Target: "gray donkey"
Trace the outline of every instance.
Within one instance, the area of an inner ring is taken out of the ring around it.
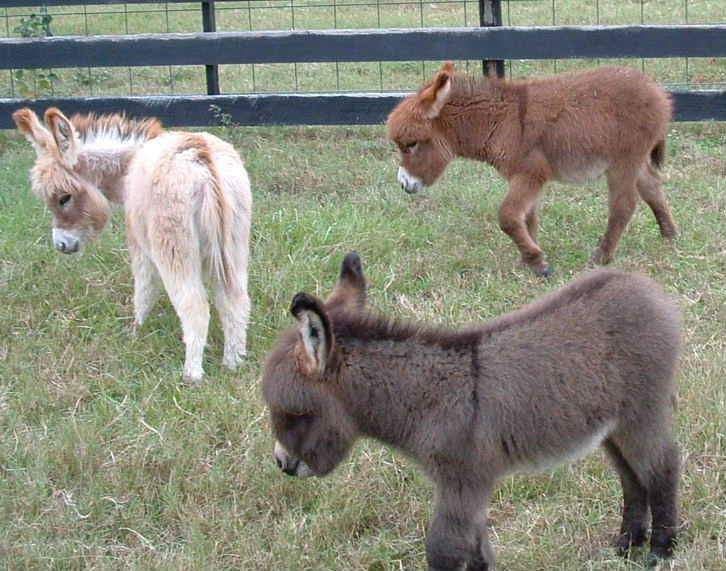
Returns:
[[[372,437],[400,449],[420,463],[436,485],[436,509],[426,537],[429,570],[494,570],[494,556],[487,537],[486,506],[496,481],[508,473],[548,467],[580,457],[602,444],[620,475],[624,496],[623,519],[616,547],[623,555],[646,540],[649,507],[652,514],[651,562],[672,556],[676,541],[679,455],[672,428],[676,389],[674,379],[681,334],[679,309],[651,279],[614,270],[597,270],[523,308],[483,324],[458,331],[397,322],[366,311],[366,282],[358,255],[347,254],[335,290],[325,302],[302,292],[294,297],[291,309],[298,325],[283,333],[268,357],[263,378],[263,392],[271,414],[277,464],[287,475],[326,476],[344,459],[358,436]]]

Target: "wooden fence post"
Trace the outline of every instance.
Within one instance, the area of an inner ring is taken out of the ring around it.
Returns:
[[[215,0],[202,0],[202,8],[203,32],[216,32],[215,4]],[[220,95],[219,70],[217,65],[205,65],[206,75],[207,95]]]
[[[502,26],[502,21],[501,0],[479,0],[479,15],[480,27],[485,27]],[[497,77],[504,77],[505,72],[503,60],[485,60],[482,62],[483,68],[483,74],[492,76],[496,74]]]

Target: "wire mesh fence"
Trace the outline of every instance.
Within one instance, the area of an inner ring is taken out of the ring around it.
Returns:
[[[234,31],[479,26],[479,0],[446,0],[431,2],[420,0],[259,0],[237,1],[217,0],[214,5],[217,31]],[[0,8],[0,33],[7,37],[188,32],[203,31],[201,2],[123,3],[95,0],[64,5],[62,1],[39,3],[14,2],[29,5]],[[221,92],[226,94],[267,93],[404,91],[414,89],[439,66],[439,62],[410,61],[406,62],[315,63],[223,65],[219,68]],[[48,70],[7,70],[0,75],[0,97],[151,95],[182,95],[207,93],[205,69],[199,66],[68,68]],[[724,24],[723,0],[502,0],[502,17],[504,26],[656,24]],[[638,66],[669,87],[722,88],[726,85],[726,58],[668,58],[641,60],[519,60],[506,62],[506,74],[511,77],[538,75],[591,66],[606,62]],[[472,73],[481,73],[480,61],[462,61],[457,66]]]

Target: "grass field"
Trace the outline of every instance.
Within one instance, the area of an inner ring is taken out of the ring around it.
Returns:
[[[167,301],[158,307],[137,339],[129,338],[132,286],[120,215],[99,241],[77,258],[58,255],[50,248],[50,216],[28,191],[27,172],[34,155],[26,142],[13,134],[0,133],[0,556],[7,568],[270,569],[416,569],[424,565],[423,536],[430,511],[430,486],[409,461],[375,443],[363,441],[345,464],[326,480],[295,481],[282,475],[272,461],[269,428],[259,392],[260,363],[279,330],[291,322],[286,310],[296,291],[329,292],[344,252],[357,248],[367,267],[373,304],[391,314],[449,324],[490,318],[563,284],[581,271],[605,224],[606,202],[603,185],[550,188],[543,204],[541,241],[558,273],[548,281],[536,279],[517,265],[514,247],[496,225],[496,208],[504,193],[504,183],[485,165],[457,161],[438,185],[416,198],[404,194],[395,182],[395,156],[379,128],[263,128],[219,130],[244,154],[254,185],[255,203],[251,290],[254,305],[249,360],[236,375],[221,369],[221,334],[215,320],[205,361],[208,382],[196,391],[180,384],[183,350],[178,322]],[[679,298],[685,314],[686,344],[680,375],[679,439],[684,453],[682,542],[673,569],[724,569],[726,534],[726,385],[726,238],[723,233],[726,210],[726,126],[705,124],[673,126],[666,171],[668,192],[682,233],[674,247],[661,243],[652,214],[641,207],[623,239],[615,266],[650,274]],[[503,481],[492,503],[492,535],[501,569],[638,569],[642,555],[626,566],[608,546],[619,522],[620,486],[600,453],[547,475],[517,477]]]
[[[406,570],[424,567],[424,532],[430,515],[431,487],[408,459],[373,442],[360,442],[349,460],[327,479],[299,481],[282,476],[271,457],[272,440],[259,388],[262,361],[280,329],[289,325],[288,304],[299,289],[324,295],[332,288],[343,254],[354,248],[361,253],[371,285],[372,304],[390,314],[451,325],[495,317],[566,283],[582,271],[606,223],[606,192],[602,182],[581,187],[550,186],[543,202],[540,241],[557,273],[544,282],[518,266],[515,247],[497,227],[497,208],[506,187],[486,165],[456,161],[436,187],[411,198],[395,182],[396,157],[381,127],[351,128],[228,128],[213,131],[236,145],[247,162],[255,200],[250,281],[253,310],[247,362],[234,375],[221,368],[222,335],[215,315],[205,359],[206,383],[197,390],[180,384],[183,350],[178,320],[166,299],[157,307],[137,338],[130,338],[132,283],[120,212],[100,239],[76,258],[56,254],[50,244],[50,215],[29,192],[27,172],[35,156],[29,145],[15,133],[0,134],[0,569],[117,569]],[[683,449],[682,540],[675,561],[663,568],[717,571],[726,563],[726,124],[673,125],[665,170],[667,192],[682,233],[673,246],[661,242],[652,214],[641,205],[621,243],[614,266],[651,275],[679,299],[685,316],[686,342],[679,377],[678,437]],[[602,453],[548,474],[505,479],[492,500],[491,534],[500,570],[640,570],[646,555],[638,552],[629,564],[617,558],[609,546],[619,524],[620,488]],[[344,89],[409,88],[421,81],[421,63],[340,65]],[[514,24],[551,23],[551,2],[511,2]],[[640,22],[640,2],[600,0],[605,23]],[[722,60],[691,60],[688,73],[703,84],[724,82],[726,63]],[[291,66],[255,66],[263,89],[293,89]],[[88,7],[90,33],[122,33],[126,16]],[[645,2],[646,21],[683,22],[683,1]],[[558,2],[558,23],[592,23],[593,1]],[[713,22],[722,17],[722,0],[689,0],[689,21]],[[128,70],[101,70],[95,93],[128,93]],[[458,10],[468,5],[468,24],[474,24],[476,2],[426,6],[427,14],[441,14],[439,24],[462,23]],[[335,66],[299,67],[298,79],[322,77],[311,89],[336,89]],[[135,69],[138,92],[153,93],[171,89],[162,73]],[[250,66],[222,70],[227,92],[252,90]],[[682,81],[683,60],[645,63],[660,80]],[[203,90],[203,71],[178,68],[177,92]],[[84,33],[84,20],[55,10],[56,33]],[[416,25],[418,5],[397,7],[385,25]],[[164,31],[164,11],[157,21],[148,14],[131,17],[132,31]],[[58,93],[83,93],[83,74],[64,69]],[[172,31],[198,30],[197,12],[170,13]],[[339,27],[375,26],[361,7],[348,24],[343,0],[338,3]],[[552,70],[553,63],[515,62],[514,75]],[[8,36],[26,10],[5,11]],[[221,29],[237,29],[232,9],[217,18]],[[261,20],[253,29],[290,27],[283,22]],[[247,17],[247,2],[238,3],[239,21]],[[330,27],[322,16],[309,27]],[[593,62],[558,63],[558,69]]]

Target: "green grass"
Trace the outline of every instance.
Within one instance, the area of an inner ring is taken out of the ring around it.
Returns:
[[[0,134],[0,559],[10,569],[325,569],[376,570],[418,569],[424,565],[424,529],[430,514],[431,487],[411,462],[374,442],[360,442],[350,459],[328,479],[299,481],[282,476],[271,457],[272,440],[259,388],[262,361],[280,329],[291,322],[286,310],[294,293],[302,289],[322,295],[330,290],[345,251],[359,250],[372,283],[372,304],[391,314],[453,325],[497,316],[567,282],[581,272],[605,225],[606,195],[603,185],[549,188],[543,204],[541,242],[557,272],[548,282],[536,279],[518,265],[514,247],[496,225],[496,210],[506,188],[486,165],[455,161],[439,184],[417,197],[406,196],[395,182],[396,158],[380,127],[363,128],[257,128],[214,131],[234,143],[246,159],[256,200],[250,277],[253,311],[247,363],[234,375],[221,368],[221,332],[215,320],[204,362],[208,381],[198,390],[180,383],[183,352],[178,321],[166,300],[157,308],[136,340],[129,337],[132,285],[121,217],[79,257],[65,257],[50,248],[50,216],[28,190],[27,171],[34,158],[29,145],[14,134]],[[673,247],[661,242],[653,216],[641,205],[620,246],[615,266],[649,274],[679,298],[685,315],[686,345],[681,364],[678,433],[684,452],[682,540],[673,569],[724,569],[726,532],[726,386],[726,238],[723,231],[726,212],[726,125],[698,124],[672,127],[666,170],[668,195],[683,233]],[[492,500],[492,537],[501,570],[640,569],[643,553],[627,565],[608,547],[619,523],[620,489],[601,453],[548,474],[505,479]]]

